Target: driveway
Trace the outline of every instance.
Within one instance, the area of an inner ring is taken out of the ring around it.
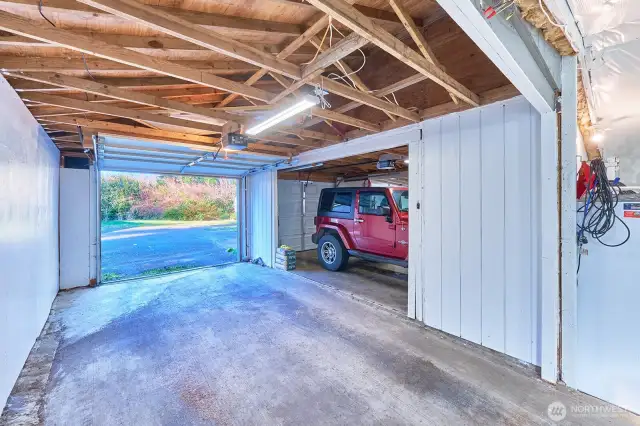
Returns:
[[[184,266],[195,267],[214,265],[231,262],[237,260],[237,254],[228,252],[229,248],[237,249],[237,235],[236,226],[231,225],[206,225],[202,226],[174,225],[127,228],[102,234],[102,275],[112,279],[129,277],[142,274],[151,270],[162,269]]]

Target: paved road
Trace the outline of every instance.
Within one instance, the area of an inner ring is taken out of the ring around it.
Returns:
[[[109,232],[102,235],[102,275],[113,273],[128,277],[141,274],[146,270],[182,265],[187,265],[193,267],[214,265],[235,261],[238,256],[234,253],[228,253],[227,248],[237,248],[237,232],[235,226],[224,225],[190,226],[159,226],[137,227]]]

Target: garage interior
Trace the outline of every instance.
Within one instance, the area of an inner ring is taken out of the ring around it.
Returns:
[[[310,167],[306,166],[299,170],[294,169],[278,171],[278,246],[286,245],[296,251],[296,267],[291,272],[344,292],[356,298],[363,298],[367,301],[402,314],[407,312],[408,296],[408,271],[406,267],[385,263],[375,262],[350,256],[346,270],[333,272],[326,270],[318,260],[317,245],[313,243],[312,236],[316,231],[315,218],[317,213],[321,189],[328,188],[407,187],[409,166],[408,153],[408,145],[396,148],[368,153],[315,164]],[[384,161],[393,161],[391,166]],[[385,164],[380,163],[381,158]]]
[[[573,30],[574,18],[565,0],[482,2],[478,0],[159,0],[0,0],[0,182],[0,268],[3,272],[0,325],[0,400],[4,405],[0,425],[51,424],[525,424],[638,424],[640,392],[636,342],[606,334],[614,328],[631,333],[638,316],[629,302],[635,289],[611,284],[599,298],[590,286],[578,287],[578,260],[593,265],[576,234],[576,158],[591,161],[591,174],[602,165],[594,134],[602,130],[586,70],[582,32]],[[104,286],[100,272],[100,173],[107,171],[237,179],[238,260],[232,264]],[[320,265],[312,237],[322,188],[409,187],[407,268],[351,257],[345,270],[332,273]],[[296,251],[296,270],[280,271],[276,267],[277,248],[283,244]],[[606,179],[601,172],[586,190],[601,198]],[[632,230],[625,250],[638,244]]]

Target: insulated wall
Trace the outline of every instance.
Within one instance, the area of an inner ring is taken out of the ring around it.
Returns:
[[[278,241],[277,210],[277,173],[275,169],[251,174],[245,178],[246,216],[247,247],[245,251],[246,255],[253,260],[260,258],[268,267],[273,267],[275,259],[275,250]]]
[[[36,339],[45,323],[59,286],[58,241],[59,151],[4,78],[0,76],[0,102],[2,106],[0,117],[0,376],[0,412]]]
[[[539,186],[540,116],[522,96],[511,100],[429,120],[423,123],[423,141],[410,143],[411,238],[410,269],[411,297],[415,297],[415,316],[430,326],[536,365],[540,365],[540,326],[539,231]]]

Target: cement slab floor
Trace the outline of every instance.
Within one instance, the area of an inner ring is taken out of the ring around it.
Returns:
[[[361,297],[403,314],[407,313],[408,295],[408,278],[406,268],[367,261],[350,256],[347,267],[341,271],[335,272],[329,271],[322,267],[318,260],[316,250],[297,252],[296,269],[289,272],[308,278],[322,284],[328,285],[357,297]]]
[[[547,414],[548,405],[560,400],[566,407],[588,404],[603,405],[600,400],[540,381],[531,369],[508,362],[502,356],[467,345],[384,310],[352,299],[297,275],[246,264],[233,265],[59,293],[48,322],[33,349],[0,420],[1,425],[278,425],[415,424],[438,425],[484,424],[489,425],[552,424]],[[570,412],[562,424],[630,424],[638,419],[625,413],[578,417]]]

